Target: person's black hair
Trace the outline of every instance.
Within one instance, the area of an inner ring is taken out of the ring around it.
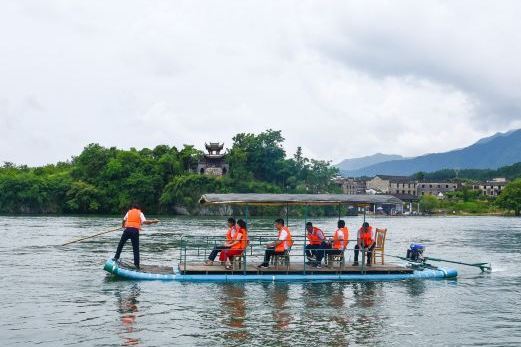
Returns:
[[[366,228],[369,227],[369,223],[368,222],[364,222],[362,226],[362,227]]]
[[[245,221],[243,219],[239,219],[238,221],[237,219],[237,225],[240,225],[238,226],[244,229],[247,229],[247,225]]]
[[[140,209],[140,206],[138,202],[132,202],[131,207],[132,209],[136,208],[134,209]]]
[[[306,225],[306,227],[310,227],[311,226],[312,227],[313,226],[312,222],[307,222]]]
[[[285,226],[283,225],[285,224],[284,219],[280,218],[279,218],[275,220],[275,223]]]
[[[339,227],[337,228],[341,228],[345,227],[345,221],[343,220],[338,220],[337,226]]]
[[[233,225],[237,224],[236,223],[235,219],[233,217],[229,217],[227,221]]]

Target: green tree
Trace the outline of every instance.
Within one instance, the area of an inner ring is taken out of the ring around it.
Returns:
[[[115,153],[115,148],[111,149],[107,149],[97,144],[89,144],[82,152],[79,156],[73,159],[73,169],[71,173],[73,178],[83,180],[90,183],[95,182],[98,176],[104,169],[111,157]]]
[[[73,212],[85,213],[92,212],[97,212],[100,208],[100,204],[99,200],[100,194],[98,190],[91,184],[81,181],[77,181],[72,183],[71,187],[67,193],[65,202],[68,209]]]
[[[419,181],[420,181],[424,180],[425,176],[425,173],[421,171],[419,172],[415,174],[414,173],[414,178]]]
[[[200,194],[216,192],[236,192],[279,193],[286,192],[313,193],[336,192],[339,188],[330,180],[338,171],[327,162],[307,159],[300,147],[292,158],[288,158],[282,145],[284,140],[280,131],[268,130],[258,134],[244,133],[236,135],[232,146],[226,155],[231,169],[225,177],[211,177],[192,173],[192,169],[201,157],[202,152],[189,145],[184,145],[181,150],[167,145],[159,145],[152,149],[147,148],[123,150],[113,147],[107,148],[97,144],[90,144],[70,162],[63,162],[32,168],[7,162],[0,166],[0,213],[120,213],[134,200],[140,202],[146,211],[155,212],[169,210],[174,206],[196,207]]]
[[[175,206],[183,206],[189,208],[195,207],[201,195],[210,192],[220,192],[223,190],[220,178],[210,176],[195,174],[190,174],[176,177],[169,183],[165,187],[160,199],[162,206],[168,210],[172,210]]]
[[[285,152],[282,146],[284,139],[279,131],[275,131],[270,129],[257,135],[249,133],[241,133],[236,135],[233,139],[233,144],[228,153],[228,161],[230,165],[230,169],[236,172],[232,173],[238,178],[244,179],[248,177],[267,182],[283,184],[284,178],[282,172],[284,166]]]
[[[202,157],[203,152],[196,149],[195,149],[193,145],[184,145],[183,149],[179,152],[179,158],[182,164],[185,171],[190,171],[195,164],[197,164],[198,160]]]
[[[496,202],[499,207],[509,210],[513,210],[516,216],[521,216],[521,178],[519,178],[509,183],[508,183],[497,199]]]
[[[420,203],[420,207],[421,211],[428,213],[432,213],[438,206],[438,199],[435,197],[431,195],[426,195],[422,196],[419,203]]]

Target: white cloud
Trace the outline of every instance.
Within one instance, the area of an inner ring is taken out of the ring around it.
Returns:
[[[378,152],[413,155],[461,147],[493,132],[521,126],[520,70],[516,67],[521,50],[521,28],[515,16],[520,7],[517,2],[488,3],[435,1],[419,3],[415,1],[341,2],[254,2],[114,1],[19,1],[0,4],[0,122],[5,134],[0,140],[0,159],[19,163],[40,164],[65,159],[80,152],[84,145],[95,141],[107,146],[134,147],[190,143],[201,147],[205,141],[220,140],[230,144],[232,135],[244,131],[258,132],[268,128],[282,129],[290,154],[299,144],[313,157],[335,160]]]

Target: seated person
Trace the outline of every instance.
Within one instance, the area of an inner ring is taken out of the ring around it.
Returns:
[[[282,254],[291,247],[293,243],[291,233],[288,227],[284,226],[284,219],[275,219],[275,227],[278,232],[277,240],[274,242],[266,245],[266,249],[263,263],[258,266],[258,268],[269,267],[269,263],[272,256],[276,254]]]
[[[225,249],[229,249],[230,248],[230,244],[236,233],[236,222],[234,218],[230,217],[227,222],[228,226],[228,230],[226,234],[226,241],[221,245],[215,246],[209,255],[208,260],[204,263],[207,265],[212,265],[218,253]]]
[[[358,231],[357,238],[357,244],[354,249],[354,261],[353,266],[358,266],[358,255],[361,248],[365,249],[367,253],[367,265],[371,267],[372,252],[376,244],[372,236],[372,227],[365,221],[362,226]]]
[[[230,262],[230,257],[237,256],[242,254],[246,248],[248,244],[248,235],[247,226],[244,220],[240,219],[237,222],[238,228],[237,226],[235,235],[231,241],[229,249],[223,249],[220,254],[219,260],[225,263],[226,269],[231,270],[232,266]]]
[[[312,222],[307,222],[306,225],[308,243],[305,247],[305,252],[308,259],[315,266],[319,266],[324,255],[324,250],[326,247],[325,238],[324,234],[322,230],[318,228],[313,226]]]
[[[331,241],[330,247],[326,250],[326,254],[331,255],[342,255],[347,247],[348,244],[349,232],[348,228],[345,225],[345,220],[339,220],[337,224],[337,230],[333,234]]]

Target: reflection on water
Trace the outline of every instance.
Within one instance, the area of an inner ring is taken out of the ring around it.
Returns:
[[[328,299],[328,304],[333,310],[329,315],[329,320],[333,325],[333,330],[331,333],[332,345],[345,346],[349,344],[349,339],[352,322],[352,318],[351,313],[346,305],[346,295],[345,291],[350,291],[349,283],[333,283],[326,286],[327,291],[326,291]]]
[[[353,302],[350,307],[362,308],[358,316],[351,323],[353,329],[357,332],[356,337],[356,342],[358,343],[375,341],[379,335],[381,335],[384,330],[385,321],[381,316],[381,312],[375,308],[375,304],[376,304],[385,300],[383,288],[384,284],[377,282],[369,282],[365,283],[352,283],[353,297]]]
[[[246,304],[246,290],[243,283],[229,283],[223,285],[221,288],[221,292],[217,294],[220,300],[220,305],[222,312],[219,317],[224,325],[233,328],[226,332],[224,337],[226,340],[238,342],[246,341],[248,339],[249,335],[245,328],[246,312],[247,305]]]
[[[122,339],[122,346],[134,346],[140,344],[140,339],[135,337],[134,336],[136,332],[134,326],[135,325],[138,311],[138,298],[140,294],[140,289],[137,283],[128,288],[127,292],[123,291],[119,286],[114,293],[117,300],[118,312],[120,316],[121,325],[121,329],[119,333]]]
[[[412,297],[417,297],[423,295],[426,289],[425,281],[419,280],[410,280],[405,282],[405,285],[407,289],[407,293]]]
[[[292,319],[289,308],[288,309],[287,304],[289,297],[289,284],[285,283],[281,283],[273,286],[273,290],[271,294],[273,303],[272,312],[274,327],[277,330],[284,330],[288,328],[290,323]]]

